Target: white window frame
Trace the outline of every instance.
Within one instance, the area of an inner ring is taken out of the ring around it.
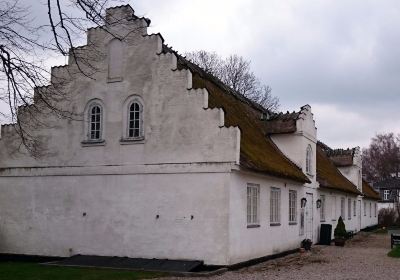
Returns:
[[[352,215],[351,211],[352,203],[351,198],[348,198],[348,210],[347,208],[348,212],[348,220],[351,220]]]
[[[270,196],[270,225],[280,225],[281,219],[280,214],[281,216],[281,189],[279,188],[271,187]]]
[[[390,190],[384,190],[383,193],[383,200],[385,201],[389,200],[390,192]]]
[[[364,216],[366,216],[367,211],[366,208],[367,204],[364,200]]]
[[[260,223],[259,220],[260,198],[260,185],[256,184],[248,183],[247,186],[247,226],[248,228],[253,227],[259,227]]]
[[[289,190],[289,224],[297,224],[297,191],[295,190]]]
[[[100,99],[95,99],[88,102],[85,111],[85,120],[84,131],[85,135],[82,144],[96,144],[100,145],[104,142],[105,128],[105,113],[104,106]],[[96,124],[92,121],[93,113],[93,108],[99,108],[100,112],[96,114],[99,118],[98,120],[95,120]],[[93,134],[97,132],[99,137],[94,137]],[[94,125],[96,126],[94,130],[92,129]]]
[[[340,207],[341,213],[340,211],[341,215],[340,215],[344,221],[346,217],[345,216],[346,212],[345,214],[345,198],[343,197],[341,197],[341,202],[340,200],[341,204],[341,209]]]
[[[372,216],[372,204],[370,201],[369,205],[369,209],[370,219]]]
[[[337,217],[336,209],[337,205],[337,201],[336,196],[332,196],[331,213],[332,211],[331,215],[332,213],[332,221],[336,221]]]
[[[326,216],[325,210],[326,208],[326,199],[325,195],[320,195],[321,204],[320,211],[320,220],[321,222],[325,222]]]
[[[313,153],[311,145],[309,145],[307,146],[306,155],[306,172],[308,175],[312,175],[312,163]]]
[[[144,138],[143,131],[143,106],[141,102],[137,99],[133,99],[129,104],[127,110],[127,116],[128,120],[127,121],[127,125],[126,129],[127,129],[126,135],[126,139],[132,139],[130,140],[140,139],[140,140]],[[132,111],[131,108],[136,103],[140,110],[136,111],[137,110]],[[135,130],[138,130],[138,135],[131,135],[131,130],[134,133]],[[135,125],[136,121],[138,123],[139,127],[133,126],[132,128],[131,126],[132,122]],[[137,114],[139,118],[137,121],[136,117],[136,113]],[[133,118],[131,118],[131,117],[133,113]]]

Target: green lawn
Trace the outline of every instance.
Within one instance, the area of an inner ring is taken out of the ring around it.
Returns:
[[[83,268],[61,267],[45,266],[34,263],[10,262],[0,262],[0,280],[130,280],[154,278],[164,276],[160,273],[140,272],[105,269]]]
[[[388,232],[387,228],[380,228],[374,231],[376,232],[373,233],[380,234],[387,234]]]
[[[388,254],[389,257],[398,258],[400,258],[400,246],[397,246],[393,248]]]

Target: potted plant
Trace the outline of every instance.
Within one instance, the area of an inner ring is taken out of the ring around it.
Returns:
[[[303,241],[302,239],[301,246],[301,247],[305,249],[307,251],[311,250],[312,241],[309,239],[304,239]]]
[[[345,244],[347,232],[342,217],[340,216],[336,227],[334,231],[335,243],[336,246],[344,246]]]

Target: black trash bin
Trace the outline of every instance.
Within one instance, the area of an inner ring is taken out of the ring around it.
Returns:
[[[332,229],[332,225],[330,224],[321,224],[320,233],[320,242],[318,242],[322,245],[330,245],[331,243]]]

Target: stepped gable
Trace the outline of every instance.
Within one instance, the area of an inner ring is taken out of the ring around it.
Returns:
[[[378,200],[380,200],[380,197],[379,193],[374,190],[372,186],[371,186],[364,180],[362,180],[362,190],[364,197],[371,199]]]
[[[356,152],[356,148],[338,149],[333,149],[321,142],[318,142],[318,143],[324,151],[327,156],[334,162],[337,167],[344,167],[353,165],[354,161],[353,163],[354,156]]]
[[[269,136],[265,136],[265,131],[264,122],[261,116],[271,114],[271,112],[228,87],[220,80],[206,72],[198,66],[192,63],[180,55],[169,47],[164,44],[162,52],[173,52],[177,57],[178,69],[189,69],[193,75],[193,88],[206,88],[209,93],[209,108],[222,108],[225,113],[225,126],[238,126],[241,131],[240,158],[240,165],[242,168],[278,177],[289,179],[303,183],[310,183],[310,181],[300,168],[283,154],[273,142]]]
[[[341,191],[358,195],[361,195],[356,186],[341,173],[335,165],[335,164],[328,156],[325,150],[327,146],[324,144],[321,145],[318,141],[317,147],[317,151],[316,156],[317,162],[316,166],[317,170],[317,180],[322,188],[327,188],[329,189]]]

